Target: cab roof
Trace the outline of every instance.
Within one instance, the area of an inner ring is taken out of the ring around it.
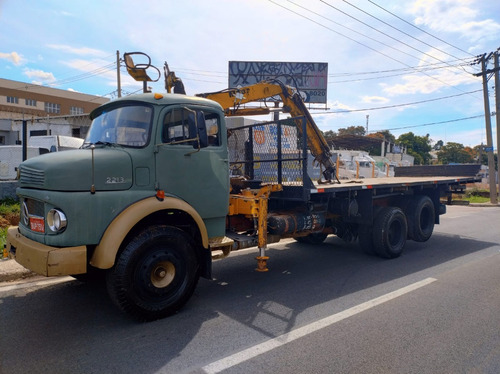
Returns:
[[[145,103],[162,106],[175,105],[196,105],[208,107],[217,110],[223,111],[222,106],[215,101],[199,97],[189,96],[180,94],[162,93],[145,93],[141,94],[135,94],[113,100],[93,110],[90,114],[91,119],[95,118],[96,114],[102,111],[102,108],[113,107],[119,105],[119,103],[125,103],[136,102]]]

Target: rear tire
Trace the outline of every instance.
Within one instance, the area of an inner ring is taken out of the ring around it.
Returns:
[[[122,310],[138,320],[149,321],[165,317],[176,312],[186,303],[193,293],[199,278],[199,267],[192,239],[183,231],[177,228],[168,226],[154,226],[146,229],[132,239],[118,256],[115,266],[108,272],[107,279],[108,293],[115,304]]]
[[[382,209],[376,217],[373,228],[373,244],[376,252],[379,256],[387,258],[394,258],[399,257],[402,253],[406,242],[407,234],[407,223],[406,216],[400,208],[394,207],[387,207]]]
[[[407,209],[408,235],[409,239],[419,242],[426,242],[432,235],[435,222],[435,208],[431,199],[426,195],[422,195],[420,196],[415,196],[410,202]]]

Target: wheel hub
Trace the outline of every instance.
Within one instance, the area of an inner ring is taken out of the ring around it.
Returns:
[[[175,267],[171,262],[167,261],[163,261],[156,264],[153,268],[151,272],[150,278],[153,285],[158,288],[163,288],[168,286],[173,280],[175,276]]]

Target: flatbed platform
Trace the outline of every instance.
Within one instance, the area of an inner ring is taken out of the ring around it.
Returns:
[[[320,184],[314,181],[314,188],[310,192],[311,194],[315,193],[334,192],[360,190],[367,189],[388,188],[407,187],[417,185],[421,186],[430,185],[452,184],[459,183],[472,183],[478,180],[478,178],[457,176],[458,177],[446,177],[435,176],[431,177],[395,177],[373,178],[367,178],[347,180],[341,180],[339,185],[338,183]]]

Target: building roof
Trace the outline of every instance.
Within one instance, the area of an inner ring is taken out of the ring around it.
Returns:
[[[61,97],[74,100],[92,102],[99,104],[103,104],[109,101],[109,98],[81,93],[75,91],[59,89],[40,85],[16,81],[9,80],[0,78],[0,87],[15,90],[26,92],[30,92],[48,96]]]
[[[347,134],[339,136],[330,137],[325,140],[336,149],[358,149],[371,146],[378,146],[382,143],[383,139],[378,138],[374,138],[366,136],[360,136]]]

